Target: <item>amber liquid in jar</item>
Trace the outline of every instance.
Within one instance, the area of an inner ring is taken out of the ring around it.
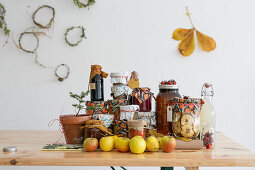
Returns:
[[[167,114],[167,109],[170,109],[167,107],[172,105],[171,100],[172,98],[177,97],[181,98],[181,95],[179,94],[179,90],[177,85],[163,85],[165,86],[160,86],[159,92],[156,98],[156,118],[157,128],[157,132],[165,135],[168,134],[172,134],[172,115]],[[171,117],[168,117],[169,116]]]

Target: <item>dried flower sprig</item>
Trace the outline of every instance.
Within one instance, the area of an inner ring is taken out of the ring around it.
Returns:
[[[186,14],[189,18],[192,27],[191,29],[187,29],[179,28],[174,31],[173,35],[173,39],[178,40],[176,41],[181,41],[178,46],[178,49],[180,53],[184,56],[188,56],[192,54],[195,48],[195,42],[194,33],[195,31],[198,39],[198,41],[199,47],[203,50],[207,52],[209,52],[215,49],[216,48],[216,44],[215,40],[208,36],[200,32],[195,28],[190,16],[191,14],[188,9],[188,7],[186,7],[187,14],[186,12]]]

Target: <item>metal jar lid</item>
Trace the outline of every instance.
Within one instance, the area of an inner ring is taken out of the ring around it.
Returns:
[[[3,152],[16,152],[17,151],[17,147],[15,146],[8,146],[3,148]]]
[[[179,89],[179,86],[177,85],[170,85],[164,84],[166,85],[159,85],[159,89]]]

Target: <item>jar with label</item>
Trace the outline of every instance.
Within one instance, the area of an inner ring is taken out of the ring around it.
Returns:
[[[171,99],[172,105],[172,114],[173,112],[172,120],[173,124],[172,122],[173,133],[175,137],[183,137],[192,139],[196,139],[199,134],[200,128],[200,112],[203,102],[203,100],[198,98],[192,98],[184,97],[183,99],[175,97],[176,98]]]
[[[108,74],[100,70],[103,68],[99,65],[91,65],[91,69],[89,82],[90,90],[91,101],[104,101],[104,83],[103,78],[105,78],[109,75]]]
[[[127,121],[129,133],[129,138],[132,138],[136,136],[143,136],[141,137],[145,138],[145,131],[146,121],[140,119],[138,120],[129,120]]]
[[[144,88],[134,88],[132,92],[131,99],[133,105],[139,105],[141,113],[142,112],[150,112],[151,110],[151,97],[154,95],[150,92],[150,88],[146,87],[142,87]]]
[[[179,87],[176,83],[175,80],[171,80],[167,81],[162,81],[159,86],[159,92],[156,98],[156,116],[157,132],[165,135],[168,134],[172,134],[172,116],[171,99],[175,97],[177,97],[181,98],[181,96],[179,93]]]
[[[205,123],[202,125],[201,138],[201,139],[203,142],[204,147],[208,148],[206,149],[214,148],[215,144],[215,135],[214,124],[210,123]]]

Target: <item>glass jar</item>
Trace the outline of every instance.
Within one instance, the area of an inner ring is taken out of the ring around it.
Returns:
[[[200,126],[200,110],[202,103],[203,105],[202,99],[196,98],[190,98],[184,97],[184,99],[179,98],[175,98],[171,99],[172,103],[172,114],[173,112],[172,120],[173,124],[172,122],[173,133],[175,137],[183,137],[192,139],[196,139],[199,134]]]
[[[214,124],[210,123],[204,123],[202,126],[201,137],[202,142],[203,140],[203,144],[206,148],[210,149],[208,148],[214,148],[215,144],[215,135]]]
[[[145,121],[140,119],[141,120],[129,120],[127,121],[129,133],[129,137],[130,139],[136,136],[143,136],[141,137],[145,138],[145,131],[146,133],[145,129],[146,123]]]
[[[134,105],[139,105],[141,113],[142,112],[150,112],[151,110],[151,97],[154,95],[150,92],[150,88],[145,87],[143,88],[134,88],[132,92],[131,98],[133,106]]]
[[[156,118],[157,132],[165,135],[168,134],[172,134],[172,117],[171,100],[172,98],[177,97],[181,98],[181,96],[179,93],[179,87],[174,80],[171,81],[174,82],[175,82],[170,85],[166,84],[167,83],[163,81],[164,83],[159,85],[159,92],[156,98]]]

